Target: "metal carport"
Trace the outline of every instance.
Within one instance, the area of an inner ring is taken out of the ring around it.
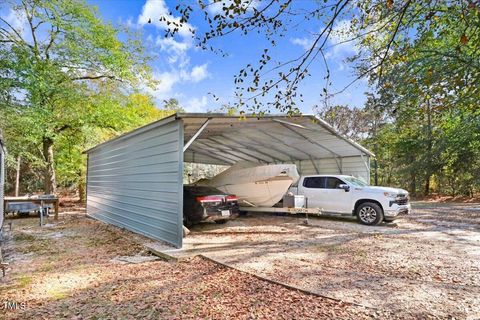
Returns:
[[[369,163],[372,153],[358,144],[338,134],[332,127],[322,120],[310,115],[287,116],[283,115],[248,116],[232,116],[214,113],[178,113],[113,139],[88,150],[87,193],[87,213],[94,218],[170,243],[178,247],[182,247],[183,185],[183,162],[230,165],[240,161],[254,161],[262,163],[296,163],[300,174],[350,174],[369,181]]]

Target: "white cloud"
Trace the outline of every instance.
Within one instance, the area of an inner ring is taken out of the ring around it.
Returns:
[[[176,41],[176,40],[170,37],[168,38],[158,36],[155,43],[162,49],[160,50],[168,51],[172,51],[178,54],[179,54],[186,51],[191,47],[191,43],[185,42]]]
[[[157,36],[155,43],[160,49],[160,50],[168,53],[168,62],[172,65],[179,62],[179,68],[183,68],[189,65],[189,59],[187,55],[187,52],[192,46],[193,41],[189,38],[185,39],[182,41],[178,41],[172,38],[166,38],[162,36]]]
[[[313,44],[313,41],[315,41],[311,38],[293,38],[289,41],[293,44],[301,46],[304,50],[306,50],[310,49]]]
[[[128,28],[134,28],[134,24],[132,18],[133,17],[129,17],[126,21],[125,23]]]
[[[333,27],[328,40],[328,44],[325,48],[325,58],[331,60],[339,60],[343,61],[346,57],[346,56],[358,53],[358,47],[356,41],[348,41],[355,37],[355,34],[350,20],[345,19],[337,22]],[[296,38],[290,39],[290,43],[301,46],[304,50],[308,50],[313,46],[315,34],[310,37]]]
[[[183,24],[178,33],[173,37],[169,37],[165,38],[163,32],[168,27],[167,22],[179,23],[181,19],[170,14],[169,10],[164,0],[146,0],[141,13],[138,17],[136,26],[141,27],[150,24],[156,27],[148,31],[152,32],[147,36],[147,40],[159,48],[164,54],[161,55],[162,60],[168,63],[167,70],[157,70],[154,74],[154,79],[160,81],[156,89],[146,88],[144,90],[159,100],[162,100],[179,94],[175,91],[175,87],[180,84],[189,84],[199,82],[209,77],[208,67],[208,63],[192,65],[188,53],[194,44],[193,33],[194,27],[187,23]],[[206,103],[204,99],[198,99],[187,102],[193,108],[200,108],[202,104]],[[159,21],[162,16],[167,21]]]
[[[10,8],[9,14],[5,17],[4,18],[15,30],[20,31],[27,25],[27,21],[25,17],[21,15],[20,15],[15,11],[11,9]]]
[[[208,104],[208,100],[207,96],[202,96],[201,98],[197,98],[197,97],[190,99],[185,103],[184,107],[187,112],[204,112],[206,111],[206,107]]]
[[[194,66],[191,70],[187,69],[172,69],[171,71],[159,72],[154,72],[153,76],[155,80],[159,81],[159,84],[154,88],[145,87],[144,90],[148,93],[160,100],[171,97],[174,94],[173,91],[175,85],[185,83],[196,83],[201,81],[208,77],[209,77],[208,69],[208,65],[206,62],[205,64]]]
[[[195,29],[190,23],[183,23],[179,29],[175,36],[164,37],[164,34],[157,35],[154,41],[155,45],[159,47],[161,51],[166,52],[168,56],[167,60],[170,65],[179,64],[178,68],[183,68],[189,65],[189,59],[186,52],[193,47],[193,30]],[[137,25],[141,27],[148,24],[151,24],[161,31],[163,31],[170,27],[173,28],[176,24],[180,24],[180,18],[172,15],[169,10],[164,0],[147,0],[143,6],[142,11],[137,20]],[[161,17],[163,21],[159,21]]]
[[[180,17],[175,17],[171,15],[167,6],[164,0],[147,0],[138,19],[138,24],[142,26],[150,23],[160,29],[164,30],[170,27],[172,27],[176,24],[180,25]],[[178,35],[182,37],[191,37],[192,35],[193,26],[187,23],[183,23],[179,26]],[[162,18],[162,21],[159,19]]]
[[[28,22],[25,16],[21,15],[17,12],[11,9],[10,8],[8,15],[7,15],[3,17],[5,21],[9,24],[25,39],[26,33],[26,29]]]
[[[208,70],[207,72],[208,64],[206,63],[201,65],[193,67],[192,72],[191,70],[190,77],[191,81],[196,82],[198,82],[208,77],[209,75]]]
[[[330,35],[329,39],[331,46],[332,54],[353,54],[358,53],[358,49],[356,41],[349,41],[356,35],[352,29],[351,21],[346,19],[337,22],[334,26]]]
[[[161,72],[163,73],[154,74],[154,78],[160,82],[157,86],[157,87],[154,91],[154,95],[160,98],[162,98],[169,94],[172,90],[173,86],[180,81],[180,78],[178,74],[174,72]]]

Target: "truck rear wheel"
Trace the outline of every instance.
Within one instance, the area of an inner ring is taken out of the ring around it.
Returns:
[[[382,222],[384,217],[382,208],[378,204],[371,202],[365,202],[358,206],[356,213],[357,219],[361,224],[368,225],[377,225]]]

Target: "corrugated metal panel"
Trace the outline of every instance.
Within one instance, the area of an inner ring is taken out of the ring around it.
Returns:
[[[351,175],[360,178],[369,183],[370,183],[370,174],[369,157],[364,156],[363,159],[360,155],[356,157],[347,157],[342,159],[343,174]]]
[[[228,165],[240,161],[255,161],[267,163],[284,162],[298,160],[321,159],[348,157],[357,156],[361,153],[368,155],[373,155],[370,151],[350,140],[338,134],[333,128],[323,121],[312,116],[270,116],[254,117],[250,116],[242,117],[233,117],[216,114],[179,114],[178,117],[184,119],[185,143],[191,139],[208,118],[210,120],[208,125],[190,146],[185,153],[185,157],[189,159],[197,158],[196,162]]]
[[[301,175],[322,174],[341,174],[341,173],[334,159],[330,158],[331,159],[321,159],[313,160],[315,162],[315,166],[313,165],[312,160],[305,160],[295,162],[299,171]],[[318,172],[317,174],[316,168],[318,168]]]
[[[340,162],[342,170],[340,171],[336,161],[332,158],[328,159],[321,159],[313,160],[315,163],[315,167],[311,160],[294,161],[301,175],[306,175],[317,174],[316,168],[318,168],[318,174],[338,174],[351,175],[362,179],[369,183],[370,181],[370,171],[371,170],[367,169],[368,163],[368,157],[366,156],[362,159],[361,155],[354,157],[343,157],[338,160]],[[367,167],[364,162],[364,158],[367,163]]]
[[[159,125],[151,126],[144,130],[138,130],[98,146],[88,152],[87,201],[87,211],[89,215],[102,221],[146,235],[150,237],[168,242],[178,247],[182,246],[183,202],[183,121],[171,119]]]

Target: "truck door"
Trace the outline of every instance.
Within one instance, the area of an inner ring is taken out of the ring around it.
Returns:
[[[302,188],[303,192],[300,193],[306,197],[308,208],[322,208],[325,200],[325,191],[326,177],[305,177],[303,181]]]
[[[351,213],[351,200],[352,190],[346,191],[338,186],[346,183],[340,179],[335,177],[327,177],[326,188],[324,189],[325,199],[323,203],[323,209],[325,212],[344,213]]]

